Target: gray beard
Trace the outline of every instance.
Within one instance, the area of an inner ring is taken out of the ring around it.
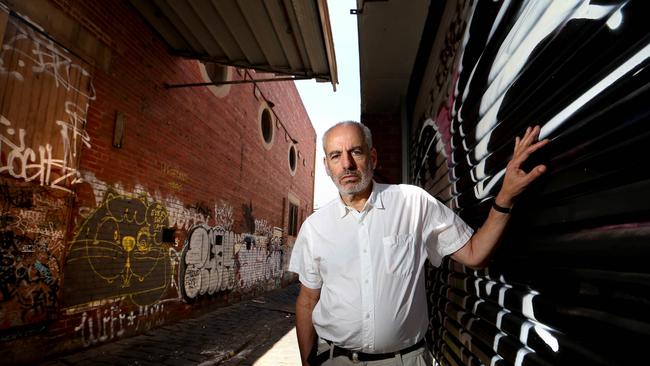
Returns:
[[[332,180],[336,186],[340,194],[349,195],[357,194],[365,190],[372,182],[374,171],[371,167],[368,167],[361,176],[361,181],[356,184],[352,187],[347,189],[343,189],[338,183],[336,178],[332,178]],[[348,173],[349,172],[344,172],[343,175]]]

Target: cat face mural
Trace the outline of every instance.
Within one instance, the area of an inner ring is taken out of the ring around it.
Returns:
[[[169,247],[161,241],[163,228],[168,226],[168,215],[164,206],[155,201],[149,201],[146,196],[140,197],[129,197],[108,191],[99,207],[91,213],[75,234],[65,268],[64,301],[66,306],[72,306],[96,300],[125,296],[130,298],[136,305],[149,305],[162,298],[171,281],[172,271],[169,255]]]

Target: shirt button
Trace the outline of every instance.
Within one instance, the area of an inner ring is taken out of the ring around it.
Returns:
[[[365,281],[364,279],[364,283],[368,284],[369,281],[366,279]]]
[[[366,317],[367,319],[370,318],[370,314],[366,314]]]
[[[363,249],[363,253],[367,253],[367,250],[365,249]]]

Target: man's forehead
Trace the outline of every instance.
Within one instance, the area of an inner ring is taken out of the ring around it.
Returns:
[[[352,125],[342,125],[330,130],[326,137],[326,142],[328,146],[332,143],[346,144],[359,145],[364,145],[365,141],[361,129],[356,126]]]

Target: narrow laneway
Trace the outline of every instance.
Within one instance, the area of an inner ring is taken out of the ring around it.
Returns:
[[[86,365],[214,365],[296,366],[300,364],[294,326],[294,302],[298,292],[298,285],[292,285],[285,289],[276,290],[260,297],[216,310],[196,318],[181,321],[151,330],[142,335],[118,341],[54,359],[41,364],[41,366]]]

